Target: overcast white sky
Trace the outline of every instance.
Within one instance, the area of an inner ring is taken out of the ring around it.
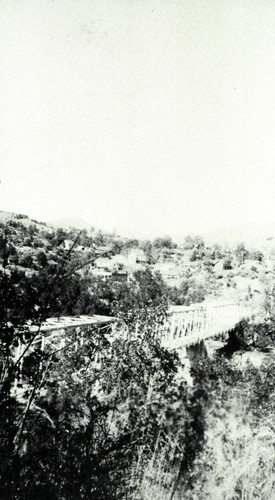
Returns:
[[[41,220],[70,216],[83,217],[94,225],[126,234],[151,235],[202,232],[233,224],[275,220],[275,1],[270,0],[0,0],[0,97],[0,209],[24,213]]]

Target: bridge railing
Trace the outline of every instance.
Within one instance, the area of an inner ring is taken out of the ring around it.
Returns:
[[[192,344],[207,338],[226,333],[235,327],[240,320],[248,315],[248,311],[242,302],[225,302],[227,303],[205,304],[200,304],[189,306],[175,306],[170,309],[167,322],[161,334],[161,342],[167,347],[175,348]]]

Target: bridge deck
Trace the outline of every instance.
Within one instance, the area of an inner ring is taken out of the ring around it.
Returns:
[[[35,333],[38,329],[41,332],[49,332],[59,330],[67,330],[65,329],[80,327],[92,325],[95,326],[100,326],[111,323],[115,321],[114,317],[98,315],[81,315],[77,316],[65,316],[48,318],[46,321],[42,322],[40,326],[31,325],[30,328],[31,333]]]

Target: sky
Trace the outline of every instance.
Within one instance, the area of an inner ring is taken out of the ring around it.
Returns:
[[[42,221],[71,216],[83,218],[94,226],[131,236],[155,236],[170,234],[202,233],[230,225],[275,221],[275,2],[270,0],[21,0],[0,0],[0,210],[23,213]]]

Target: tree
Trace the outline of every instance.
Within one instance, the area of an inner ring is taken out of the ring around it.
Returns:
[[[226,256],[228,257],[225,257],[223,264],[223,269],[226,270],[231,270],[233,267],[233,260],[231,256]]]
[[[191,236],[187,235],[189,236],[186,236],[184,240],[184,244],[183,244],[185,249],[188,250],[189,250],[193,249],[195,244],[194,240]]]
[[[190,262],[195,262],[197,259],[197,251],[195,250],[193,250],[190,256]]]
[[[149,265],[154,264],[156,263],[157,259],[157,251],[155,247],[154,249],[152,242],[148,240],[145,241],[140,243],[140,246],[144,252],[146,257],[146,261],[147,261]]]
[[[173,305],[178,305],[191,305],[190,304],[203,302],[207,293],[206,286],[196,282],[194,279],[185,279],[180,283],[179,287],[173,287],[169,289],[169,299]]]
[[[196,249],[201,250],[203,250],[205,247],[205,243],[202,237],[197,235],[196,237],[195,235],[193,242],[194,240],[194,245]]]
[[[38,251],[37,258],[37,262],[39,266],[44,267],[47,265],[47,257],[44,251],[40,251],[39,253]]]
[[[213,259],[219,259],[223,257],[223,252],[221,246],[218,244],[214,244],[212,248],[212,255]]]
[[[260,264],[263,260],[264,256],[262,252],[257,250],[254,250],[254,251],[250,253],[250,258],[259,262]]]
[[[235,253],[238,263],[241,264],[249,257],[249,253],[247,249],[245,247],[244,243],[240,243],[236,248]]]
[[[5,498],[17,498],[16,493],[20,480],[20,458],[24,445],[24,433],[26,417],[31,400],[30,395],[34,394],[40,362],[40,352],[38,348],[33,355],[29,349],[33,340],[27,326],[27,321],[37,322],[38,318],[36,306],[36,294],[29,281],[22,273],[14,272],[7,274],[1,271],[0,276],[0,407],[0,447],[1,451],[0,460],[0,497]],[[24,378],[26,374],[26,365],[22,364],[25,352],[26,363],[31,360],[32,368],[32,373],[25,386],[21,388],[21,397],[17,399],[15,389],[18,385],[19,375]]]
[[[61,245],[67,237],[67,235],[66,231],[62,228],[58,228],[56,231],[54,238],[54,244],[57,246]]]
[[[24,254],[20,259],[20,265],[25,267],[28,268],[32,268],[33,264],[33,256],[30,254]]]
[[[171,237],[167,236],[163,237],[159,237],[154,239],[153,244],[154,247],[160,249],[165,249],[163,248],[170,249],[175,248],[177,245],[172,241]]]

